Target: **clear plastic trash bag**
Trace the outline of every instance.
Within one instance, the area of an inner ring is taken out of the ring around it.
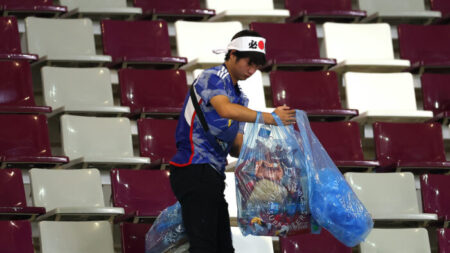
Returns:
[[[306,169],[308,176],[308,186],[309,206],[312,217],[317,224],[327,230],[337,239],[348,247],[354,247],[363,241],[370,232],[373,227],[373,221],[369,213],[348,184],[311,129],[307,116],[305,112],[296,110],[296,120],[299,131],[296,132],[298,143],[305,152],[306,158]]]
[[[243,235],[280,236],[309,232],[309,221],[306,171],[302,169],[307,165],[302,157],[303,153],[295,142],[293,129],[286,129],[282,127],[266,125],[260,122],[261,116],[259,112],[255,124],[247,124],[242,147],[235,171],[237,204],[238,208],[238,223]]]
[[[148,232],[147,232],[145,240],[145,253],[153,253],[176,252],[183,252],[182,248],[186,248],[187,237],[183,223],[182,218],[181,210],[181,206],[178,201],[175,204],[167,208],[161,212]]]

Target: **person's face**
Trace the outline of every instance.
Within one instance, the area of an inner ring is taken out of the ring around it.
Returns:
[[[260,67],[255,64],[249,64],[249,58],[242,58],[237,61],[236,60],[236,56],[232,54],[230,56],[230,74],[234,82],[236,82],[240,80],[245,80],[255,73],[258,68]]]

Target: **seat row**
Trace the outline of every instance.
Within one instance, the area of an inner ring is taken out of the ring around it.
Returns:
[[[33,55],[22,55],[15,17],[5,17],[0,19],[4,39],[0,40],[0,52],[3,59],[37,59],[38,55],[41,63],[54,64],[106,64],[110,67],[120,67],[143,64],[153,67],[166,68],[182,66],[186,70],[192,71],[197,68],[204,68],[222,63],[224,57],[211,54],[211,50],[225,47],[226,41],[243,28],[240,22],[197,22],[179,21],[175,23],[177,49],[179,57],[173,56],[171,52],[167,25],[166,21],[128,21],[102,20],[103,55],[97,55],[93,32],[92,23],[89,19],[77,19],[61,20],[30,17],[25,20],[26,28],[27,51]],[[268,65],[264,69],[271,70],[282,68],[294,69],[331,68],[339,72],[352,70],[363,71],[398,71],[406,69],[417,71],[448,69],[450,56],[446,46],[449,42],[449,26],[432,26],[402,25],[398,27],[401,60],[395,59],[390,27],[386,24],[352,24],[324,23],[324,54],[326,58],[321,57],[314,23],[285,24],[251,23],[250,28],[260,33],[270,41],[267,46]],[[213,35],[201,40],[197,39],[206,33]],[[285,52],[290,52],[288,56]]]

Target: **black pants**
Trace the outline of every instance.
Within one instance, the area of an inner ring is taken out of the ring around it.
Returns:
[[[180,167],[170,166],[170,181],[172,189],[182,208],[183,221],[190,244],[189,253],[233,253],[234,251],[232,244],[230,225],[229,220],[228,205],[225,200],[224,193],[225,185],[224,178],[208,164],[194,164],[184,167]]]

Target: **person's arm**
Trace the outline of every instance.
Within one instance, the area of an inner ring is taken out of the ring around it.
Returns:
[[[210,103],[221,117],[230,119],[241,122],[255,122],[257,116],[257,112],[241,105],[230,102],[227,96],[221,95],[216,95],[210,99]],[[295,110],[290,110],[290,108],[286,106],[281,106],[276,108],[274,112],[279,116],[283,124],[287,125],[295,123]],[[277,125],[273,117],[270,113],[262,112],[264,123],[268,124]]]
[[[243,143],[243,135],[242,133],[238,133],[233,143],[230,151],[230,155],[233,157],[238,158],[240,153],[241,147]]]

